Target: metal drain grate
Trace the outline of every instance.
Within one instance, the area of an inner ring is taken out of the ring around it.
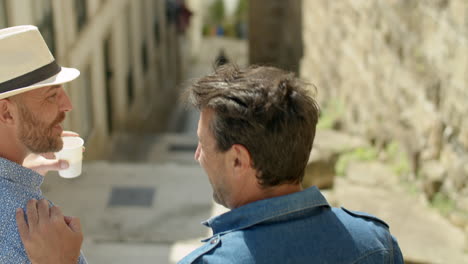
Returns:
[[[111,192],[111,195],[109,201],[108,206],[136,206],[151,207],[153,202],[154,192],[155,194],[155,188],[143,187],[114,187]]]

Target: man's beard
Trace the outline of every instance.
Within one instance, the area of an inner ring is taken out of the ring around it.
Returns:
[[[65,118],[65,113],[61,112],[57,115],[56,119],[49,125],[39,119],[35,117],[33,113],[23,105],[18,105],[19,107],[21,119],[20,121],[19,138],[20,140],[28,149],[30,151],[37,154],[51,152],[55,152],[61,150],[63,146],[63,142],[60,135],[54,135],[53,132],[55,126],[62,122]]]

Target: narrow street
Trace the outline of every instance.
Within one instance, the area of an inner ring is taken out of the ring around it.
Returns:
[[[210,236],[210,230],[199,223],[226,210],[212,201],[211,187],[203,171],[193,157],[197,143],[196,131],[199,113],[180,104],[172,116],[169,132],[161,134],[135,134],[121,133],[114,135],[113,151],[108,160],[85,162],[83,175],[75,179],[69,180],[58,177],[56,173],[49,173],[42,187],[45,195],[60,206],[66,215],[80,216],[85,236],[83,251],[89,263],[111,263],[115,264],[140,263],[175,263],[191,251],[201,245],[200,240]],[[333,206],[343,206],[351,210],[365,211],[377,215],[389,224],[392,232],[398,240],[407,263],[467,263],[468,256],[465,252],[465,238],[462,231],[451,224],[419,196],[410,193],[397,181],[397,177],[382,164],[376,162],[351,164],[344,177],[335,177],[334,189],[323,192]],[[215,58],[220,48],[224,47],[229,58],[241,66],[247,63],[247,42],[214,38],[203,40],[198,57],[189,59],[190,63],[186,67],[186,79],[196,78],[212,71]],[[334,139],[321,136],[319,130],[317,138],[324,146]]]
[[[219,214],[224,208],[213,203],[211,187],[203,171],[193,157],[197,144],[196,132],[199,113],[180,104],[172,117],[169,133],[143,135],[120,133],[114,136],[113,151],[109,160],[85,162],[82,176],[75,179],[64,179],[52,172],[47,176],[43,186],[44,195],[60,206],[66,215],[79,216],[84,230],[85,239],[82,250],[89,263],[107,263],[120,264],[137,263],[141,264],[152,263],[175,263],[191,251],[201,245],[200,240],[210,236],[210,230],[200,224],[211,216]],[[240,65],[245,65],[247,57],[247,43],[242,41],[213,38],[204,41],[198,57],[190,60],[191,64],[187,66],[186,78],[190,79],[209,73],[213,68],[213,63],[220,48],[224,47],[228,56]]]

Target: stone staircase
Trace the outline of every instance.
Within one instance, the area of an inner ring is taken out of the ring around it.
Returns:
[[[85,162],[83,169],[84,173],[78,178],[69,180],[60,178],[54,172],[47,176],[43,186],[44,194],[50,199],[57,202],[66,214],[80,216],[85,236],[83,251],[90,263],[175,263],[187,253],[200,245],[200,239],[208,236],[208,229],[199,223],[207,219],[220,209],[212,203],[211,188],[205,174],[192,157],[197,141],[192,134],[136,135],[121,134],[117,138],[115,146],[118,146],[109,161]]]
[[[459,264],[468,263],[468,255],[466,249],[467,242],[463,230],[453,225],[435,209],[430,206],[422,194],[412,193],[400,182],[399,178],[388,165],[378,160],[368,161],[354,161],[350,163],[342,176],[336,176],[335,168],[338,157],[357,148],[369,147],[367,143],[361,139],[334,131],[324,130],[318,130],[303,184],[305,188],[314,184],[320,187],[331,204],[337,207],[342,206],[351,210],[364,211],[379,217],[389,224],[392,234],[397,238],[406,262],[416,264],[450,263]]]
[[[179,104],[169,118],[169,128],[166,133],[156,134],[121,132],[113,135],[112,153],[107,161],[84,162],[83,175],[77,178],[69,180],[61,178],[55,173],[50,173],[43,184],[44,194],[59,205],[67,215],[75,215],[81,218],[85,236],[83,251],[89,263],[105,263],[120,264],[137,263],[141,264],[152,263],[164,264],[176,262],[201,244],[200,240],[209,236],[209,230],[199,223],[211,216],[220,214],[227,209],[212,203],[212,192],[208,180],[200,167],[193,157],[197,142],[198,111],[189,109]],[[189,64],[184,79],[190,79],[202,76],[213,70],[213,61],[220,48],[225,48],[230,59],[240,65],[247,65],[247,41],[218,38],[203,39],[198,58]]]

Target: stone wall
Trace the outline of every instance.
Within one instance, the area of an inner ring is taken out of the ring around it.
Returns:
[[[420,1],[398,0],[357,0],[341,1],[315,0],[302,2],[303,24],[304,56],[301,63],[301,75],[317,86],[322,107],[341,105],[343,109],[339,125],[342,129],[367,138],[377,147],[383,147],[392,142],[398,142],[404,147],[412,169],[406,176],[406,180],[417,183],[419,188],[426,191],[429,201],[438,193],[450,199],[458,209],[468,211],[468,8],[468,0],[438,0]]]

